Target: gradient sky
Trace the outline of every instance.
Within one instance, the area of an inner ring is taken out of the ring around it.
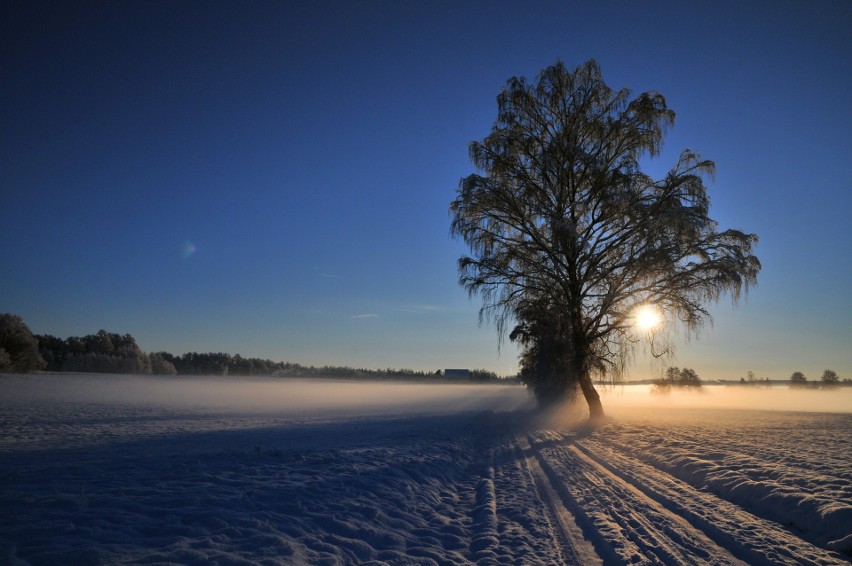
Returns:
[[[498,354],[495,331],[477,324],[478,304],[457,284],[456,261],[466,248],[449,236],[448,207],[460,178],[473,172],[466,145],[487,135],[496,116],[496,95],[511,75],[533,76],[559,58],[572,68],[595,57],[610,87],[660,91],[678,116],[662,153],[647,170],[659,178],[687,146],[717,163],[717,176],[710,185],[711,215],[724,228],[738,228],[761,236],[756,252],[764,266],[758,284],[736,310],[727,299],[713,308],[715,323],[700,339],[682,343],[671,365],[692,367],[704,378],[741,377],[751,370],[761,377],[786,378],[797,369],[816,380],[826,367],[852,378],[852,133],[852,2],[400,2],[396,1],[282,2],[46,2],[15,0],[3,3],[0,27],[0,311],[20,314],[34,332],[66,337],[104,330],[133,334],[143,351],[221,351],[306,364],[412,368],[481,367],[509,375],[517,369],[516,349],[506,344]],[[629,377],[646,378],[653,366],[640,356]]]

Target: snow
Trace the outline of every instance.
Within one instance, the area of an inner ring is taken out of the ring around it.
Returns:
[[[44,374],[0,377],[0,564],[622,564],[848,564],[852,559],[852,401],[846,388],[826,399],[783,388],[755,395],[736,387],[707,388],[705,395],[651,396],[646,387],[626,387],[604,393],[609,420],[592,428],[570,411],[544,419],[534,413],[527,391],[519,387],[254,379]]]

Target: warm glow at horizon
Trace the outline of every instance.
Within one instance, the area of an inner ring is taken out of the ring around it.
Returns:
[[[635,317],[635,323],[638,328],[644,330],[650,330],[658,326],[663,322],[663,318],[658,308],[652,305],[645,304],[638,308]]]

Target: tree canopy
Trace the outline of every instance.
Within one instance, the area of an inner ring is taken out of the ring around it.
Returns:
[[[690,368],[669,367],[666,371],[664,377],[652,381],[652,392],[657,393],[668,393],[674,388],[678,388],[697,389],[702,387],[702,382],[696,371]]]
[[[3,312],[0,316],[0,371],[10,371],[23,373],[44,368],[46,364],[39,354],[38,341],[20,316]]]
[[[673,124],[674,116],[660,93],[647,92],[631,99],[629,89],[614,91],[605,84],[596,61],[589,61],[571,72],[560,62],[543,70],[535,82],[512,77],[497,97],[498,115],[488,137],[470,144],[470,156],[478,172],[462,179],[450,208],[452,233],[466,242],[471,253],[459,259],[460,284],[483,300],[479,319],[494,322],[501,338],[507,334],[521,345],[521,376],[543,403],[559,400],[579,388],[587,400],[592,418],[604,413],[591,376],[618,378],[643,332],[636,327],[637,308],[644,305],[659,309],[668,322],[678,322],[691,333],[711,318],[705,304],[730,292],[734,301],[755,281],[761,265],[752,252],[757,236],[736,230],[719,231],[711,217],[704,179],[714,173],[714,164],[685,149],[667,175],[657,181],[641,171],[640,160],[659,154],[666,130]]]
[[[791,385],[796,386],[802,386],[807,384],[807,378],[801,371],[796,371],[792,373],[790,379]]]
[[[821,377],[822,384],[825,386],[833,386],[839,384],[839,376],[834,370],[826,369]]]

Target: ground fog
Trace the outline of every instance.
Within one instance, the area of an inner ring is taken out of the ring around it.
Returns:
[[[852,412],[852,387],[836,387],[824,389],[814,388],[794,388],[784,384],[765,386],[741,385],[720,385],[710,384],[696,390],[682,389],[675,389],[667,393],[655,393],[651,385],[628,385],[605,388],[602,393],[605,408],[617,411],[623,408],[638,409],[730,409],[749,410],[823,412]]]

